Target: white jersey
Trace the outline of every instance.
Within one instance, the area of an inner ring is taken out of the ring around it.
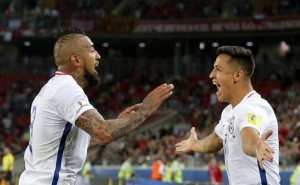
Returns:
[[[84,112],[90,109],[94,109],[83,90],[70,75],[67,75],[61,72],[56,72],[56,75],[48,81],[41,90],[34,100],[31,107],[30,141],[24,155],[25,163],[25,170],[21,175],[18,185],[70,185],[74,184],[77,172],[80,171],[86,159],[87,150],[90,140],[90,136],[84,131],[75,126],[76,119]]]
[[[241,102],[233,108],[229,104],[223,111],[219,123],[215,128],[216,133],[223,141],[223,147],[225,158],[225,164],[230,185],[279,185],[280,180],[279,171],[279,152],[278,129],[277,119],[273,110],[269,103],[266,100],[262,99],[260,95],[254,91],[249,92]],[[264,161],[264,171],[260,168],[256,157],[249,156],[244,153],[242,147],[241,130],[246,127],[252,127],[258,131],[260,135],[264,134],[267,130],[272,130],[273,134],[268,138],[268,142],[275,152],[273,162]]]

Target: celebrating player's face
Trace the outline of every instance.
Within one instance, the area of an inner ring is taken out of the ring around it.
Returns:
[[[97,72],[92,72],[87,69],[87,67],[85,67],[84,72],[84,77],[88,82],[88,86],[93,87],[91,86],[96,86],[100,85],[101,79],[100,81],[100,77],[99,77]]]
[[[234,81],[233,77],[234,71],[235,70],[231,67],[230,62],[231,57],[229,55],[221,54],[216,59],[213,70],[212,71],[209,76],[212,80],[213,84],[216,85],[217,89],[216,96],[217,94],[218,101],[223,102],[230,102],[230,100],[234,95],[230,92],[234,92],[233,85]]]
[[[85,62],[84,63],[84,77],[88,82],[88,86],[96,86],[100,84],[100,77],[98,76],[98,72],[96,71],[96,67],[97,67],[101,58],[101,57],[97,51],[96,51],[92,42],[88,37],[84,37],[83,39],[83,43],[85,48],[84,57]]]

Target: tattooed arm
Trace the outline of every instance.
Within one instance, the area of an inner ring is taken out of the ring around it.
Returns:
[[[172,95],[172,91],[174,87],[172,84],[162,84],[150,92],[144,99],[142,104],[137,104],[128,108],[121,112],[118,118],[109,120],[103,120],[100,114],[97,110],[89,110],[80,115],[76,121],[76,126],[82,129],[88,133],[91,137],[92,144],[106,144],[111,142],[125,135],[139,127],[148,117],[157,111],[157,110],[164,101]]]

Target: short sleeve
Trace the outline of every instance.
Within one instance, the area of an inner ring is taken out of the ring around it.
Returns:
[[[214,130],[217,135],[223,140],[223,128],[224,128],[221,119],[217,125],[216,125]]]
[[[236,110],[234,114],[235,114],[234,117],[237,118],[237,123],[239,124],[239,128],[240,132],[243,128],[247,127],[250,127],[255,129],[260,133],[261,133],[261,129],[262,127],[264,114],[262,110],[254,106],[245,104],[246,105],[241,106]]]
[[[231,108],[232,107],[228,106],[222,111],[221,118],[222,119],[220,119],[218,124],[216,126],[214,130],[217,135],[223,140],[224,140],[224,128],[227,121],[228,120],[231,118]]]
[[[70,85],[71,86],[65,86],[55,93],[54,104],[56,107],[57,112],[60,116],[62,118],[72,124],[75,124],[76,119],[84,112],[90,109],[94,109],[94,108],[90,103],[86,95],[82,89],[78,86],[74,86]]]

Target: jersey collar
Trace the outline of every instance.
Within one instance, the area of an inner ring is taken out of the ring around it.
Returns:
[[[65,75],[69,75],[68,74],[60,71],[56,71],[55,74],[55,76]]]

